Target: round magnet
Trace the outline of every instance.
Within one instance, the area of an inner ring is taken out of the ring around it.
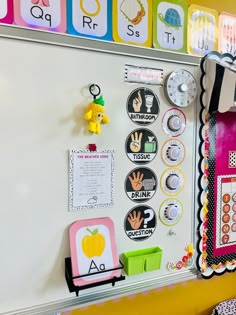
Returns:
[[[146,164],[152,161],[156,156],[158,149],[158,142],[156,136],[148,129],[137,129],[132,132],[129,135],[126,140],[126,152],[129,159],[133,162],[137,164]]]
[[[176,166],[182,163],[184,159],[185,155],[185,148],[182,142],[176,139],[172,138],[164,143],[162,147],[161,154],[162,159],[165,164],[169,166]]]
[[[228,243],[229,239],[229,235],[228,234],[224,234],[226,235],[223,235],[222,240],[223,245],[224,244]]]
[[[222,220],[224,223],[228,223],[230,220],[230,215],[229,214],[225,214],[222,216]]]
[[[163,173],[161,177],[161,187],[164,193],[168,195],[175,195],[177,194],[183,189],[184,185],[184,176],[182,172],[179,169],[175,168],[170,168]]]
[[[171,109],[169,109],[164,115],[162,121],[162,125],[164,132],[168,135],[172,137],[176,137],[182,134],[185,129],[186,125],[186,118],[184,114],[181,110],[173,108]]]
[[[127,215],[124,222],[124,227],[126,235],[132,240],[137,241],[142,241],[147,239],[152,236],[155,230],[156,226],[156,216],[155,212],[152,208],[145,205],[142,205],[135,207],[130,210]]]
[[[223,201],[224,203],[228,203],[230,200],[230,195],[228,194],[224,194],[223,197]]]
[[[139,88],[132,91],[132,92],[129,96],[127,102],[127,111],[129,116],[131,120],[137,124],[142,126],[146,126],[152,124],[157,118],[159,114],[159,109],[160,103],[158,98],[155,93],[151,90],[147,88]]]
[[[236,202],[236,194],[235,192],[232,196],[233,203],[234,202]]]
[[[235,223],[236,221],[236,213],[234,213],[232,217],[232,219]]]
[[[183,214],[183,207],[180,201],[176,199],[167,199],[161,204],[159,212],[159,217],[161,221],[164,225],[171,226],[176,225],[180,220]]]
[[[154,195],[156,191],[157,187],[157,179],[155,174],[151,169],[143,167],[142,167],[134,169],[130,172],[126,178],[125,185],[125,189],[126,193],[130,200],[141,203],[142,202],[146,202],[151,199]]]
[[[236,223],[232,224],[231,228],[232,232],[236,232]]]
[[[234,203],[232,207],[233,211],[236,212],[236,203]]]
[[[230,205],[228,204],[224,204],[223,207],[223,211],[224,213],[228,213],[230,210]]]
[[[228,233],[230,230],[230,226],[228,224],[224,224],[222,228],[222,232],[224,233]]]

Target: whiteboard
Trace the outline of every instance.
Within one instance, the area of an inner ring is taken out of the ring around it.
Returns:
[[[168,61],[163,59],[163,54],[156,52],[156,58],[152,50],[105,43],[99,44],[105,51],[95,51],[97,43],[71,37],[74,43],[81,41],[88,48],[84,49],[75,49],[63,44],[63,40],[68,42],[68,37],[44,32],[1,27],[0,46],[1,50],[0,71],[0,141],[1,145],[0,184],[1,190],[0,207],[1,211],[0,232],[1,264],[0,314],[44,314],[48,314],[68,308],[102,300],[194,278],[196,273],[194,268],[171,273],[166,267],[168,261],[175,261],[179,259],[186,244],[194,241],[195,196],[195,153],[197,108],[196,103],[192,106],[183,109],[186,119],[186,131],[178,138],[184,143],[187,150],[185,159],[180,167],[184,172],[186,180],[183,191],[177,196],[184,204],[184,213],[182,219],[174,228],[176,235],[170,238],[169,232],[170,228],[163,225],[158,218],[158,213],[161,202],[168,198],[161,189],[159,184],[156,194],[147,204],[157,212],[157,225],[154,235],[143,242],[134,242],[127,237],[124,231],[124,219],[128,211],[136,205],[127,197],[124,188],[124,182],[128,173],[136,167],[128,158],[125,151],[125,142],[128,134],[139,127],[129,119],[126,109],[126,102],[129,95],[133,90],[144,85],[124,83],[124,72],[125,64],[129,64],[164,69],[164,76],[175,70],[184,68],[197,76],[198,59],[187,57],[185,65],[185,55],[164,54],[174,59]],[[113,288],[106,286],[83,291],[78,299],[69,293],[64,276],[64,258],[70,256],[68,230],[70,224],[77,220],[108,216],[114,221],[117,247],[119,254],[129,251],[159,245],[163,250],[162,268],[156,271],[128,277]],[[114,207],[108,208],[69,212],[69,149],[86,149],[89,143],[95,143],[100,150],[115,150],[114,191]],[[86,122],[83,118],[84,110],[89,101],[87,90],[90,83],[99,83],[106,102],[106,110],[110,117],[110,124],[102,126],[102,132],[100,136],[88,134]],[[149,86],[156,94],[160,101],[160,112],[158,118],[149,128],[157,135],[159,146],[157,157],[148,165],[155,173],[159,182],[162,174],[167,168],[162,161],[160,153],[161,146],[169,137],[162,129],[162,118],[165,112],[171,108],[161,86]],[[52,39],[61,43],[56,45],[43,43]],[[111,50],[117,49],[116,53],[105,53],[110,44]],[[29,40],[34,36],[42,40]],[[118,53],[126,49],[127,53]]]

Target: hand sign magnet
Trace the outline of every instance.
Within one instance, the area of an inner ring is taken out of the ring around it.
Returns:
[[[150,237],[154,233],[156,226],[156,216],[155,211],[151,208],[145,205],[141,205],[139,206],[134,208],[129,211],[125,219],[124,226],[126,234],[131,240],[137,241],[141,241],[146,239]]]
[[[143,167],[141,167],[133,170],[129,173],[126,179],[125,186],[126,193],[127,195],[132,201],[140,203],[142,202],[146,202],[151,199],[154,195],[156,191],[157,187],[157,179],[155,173],[151,170],[147,168]]]
[[[135,90],[129,95],[127,102],[127,111],[129,116],[132,121],[139,125],[143,126],[152,124],[157,118],[159,114],[159,105],[160,103],[158,97],[154,94],[152,90],[145,88],[139,88]]]
[[[152,161],[155,157],[157,153],[158,148],[158,144],[157,140],[155,136],[150,130],[146,129],[137,129],[132,132],[128,137],[126,141],[126,150],[128,158],[133,162],[137,164],[146,164]]]

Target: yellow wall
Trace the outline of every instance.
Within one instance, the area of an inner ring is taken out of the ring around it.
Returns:
[[[107,302],[103,304],[99,304],[77,310],[71,311],[70,315],[123,315],[142,315],[146,314],[171,315],[210,315],[213,307],[221,301],[236,297],[236,273],[226,274],[219,277],[215,277],[210,280],[202,280],[204,279],[195,280],[173,286],[151,291],[150,292]],[[223,11],[230,13],[236,14],[236,9],[235,0],[193,0],[195,1],[187,0],[186,2],[189,4],[193,3],[217,10],[219,13]]]
[[[104,303],[95,305],[79,310],[74,310],[66,315],[114,315],[168,315],[210,315],[213,307],[221,301],[236,297],[236,272],[218,277],[217,276],[209,280],[199,279],[160,289],[150,291],[144,294],[138,294],[134,296],[126,297],[118,300],[114,300]]]
[[[224,12],[226,12],[236,14],[236,9],[235,0],[193,0],[184,0],[189,4],[195,4],[200,5],[217,10],[219,13]]]

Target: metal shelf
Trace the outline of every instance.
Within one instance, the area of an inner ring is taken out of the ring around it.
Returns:
[[[199,65],[202,58],[191,55],[166,51],[158,50],[154,48],[148,48],[123,44],[112,42],[90,39],[85,38],[71,35],[67,34],[58,33],[54,33],[36,29],[30,29],[16,26],[0,25],[0,38],[8,38],[46,44],[53,45],[68,47],[76,49],[80,49],[93,51],[126,56],[131,56],[135,57],[162,61],[166,61],[181,64],[195,65]]]

